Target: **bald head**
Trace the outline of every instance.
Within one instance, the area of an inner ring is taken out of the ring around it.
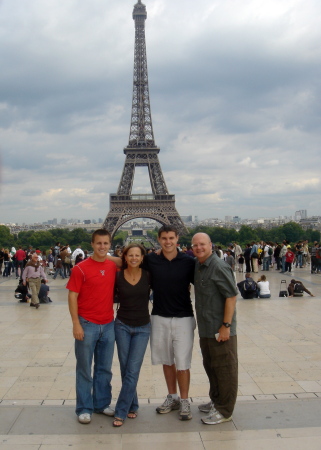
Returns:
[[[211,240],[208,234],[204,233],[197,233],[193,236],[192,240],[192,244],[193,252],[195,256],[201,263],[205,262],[208,257],[212,254],[212,245]]]

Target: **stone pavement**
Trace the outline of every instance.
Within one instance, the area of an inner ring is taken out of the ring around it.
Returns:
[[[79,425],[74,414],[75,394],[75,363],[65,280],[57,279],[49,282],[53,304],[43,305],[38,310],[17,302],[13,295],[17,283],[15,279],[0,279],[0,450],[98,449],[159,448],[176,449],[272,449],[301,449],[305,444],[311,449],[321,449],[321,327],[321,275],[311,275],[308,268],[293,270],[293,275],[279,274],[275,269],[266,273],[271,286],[272,299],[238,300],[239,391],[233,421],[215,426],[206,426],[201,423],[197,404],[207,400],[208,384],[203,368],[197,338],[194,345],[190,394],[192,402],[193,420],[186,422],[179,421],[176,412],[163,416],[155,414],[155,406],[163,401],[166,391],[161,366],[151,366],[149,349],[147,350],[138,386],[141,405],[139,417],[135,420],[127,420],[122,428],[114,429],[110,418],[95,414],[90,425]],[[317,297],[278,298],[280,279],[289,280],[293,277],[302,281]],[[113,394],[116,400],[121,384],[116,350],[113,365]],[[243,279],[243,274],[236,273],[237,281]]]

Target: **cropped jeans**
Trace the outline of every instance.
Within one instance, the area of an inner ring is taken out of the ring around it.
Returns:
[[[121,390],[117,402],[115,410],[115,417],[125,419],[129,412],[136,412],[139,407],[136,388],[147,345],[149,340],[151,327],[150,323],[143,326],[128,326],[116,318],[115,323],[115,335],[121,372],[122,384]]]
[[[84,340],[75,340],[76,370],[76,414],[79,415],[85,413],[101,412],[110,405],[112,396],[111,391],[111,387],[112,371],[111,371],[114,349],[115,338],[114,327],[114,321],[106,324],[100,325],[91,322],[79,316],[80,323],[84,331]],[[94,357],[93,378],[92,375],[92,361]]]

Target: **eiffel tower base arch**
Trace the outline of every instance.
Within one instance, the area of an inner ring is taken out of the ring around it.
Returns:
[[[156,196],[147,194],[133,195],[124,195],[110,194],[110,209],[102,227],[109,231],[113,237],[117,230],[125,223],[131,220],[139,218],[149,218],[155,220],[163,225],[173,225],[177,230],[180,236],[187,234],[187,230],[178,213],[175,206],[175,195],[156,195]]]

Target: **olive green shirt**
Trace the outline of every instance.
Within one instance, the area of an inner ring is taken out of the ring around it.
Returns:
[[[196,261],[194,281],[195,297],[195,306],[198,326],[199,336],[207,338],[215,338],[215,335],[219,330],[222,325],[224,317],[224,311],[226,298],[235,297],[238,292],[236,286],[235,278],[231,267],[224,261],[219,258],[216,254],[213,254],[203,263]],[[233,316],[230,332],[231,337],[236,335],[236,309]]]

